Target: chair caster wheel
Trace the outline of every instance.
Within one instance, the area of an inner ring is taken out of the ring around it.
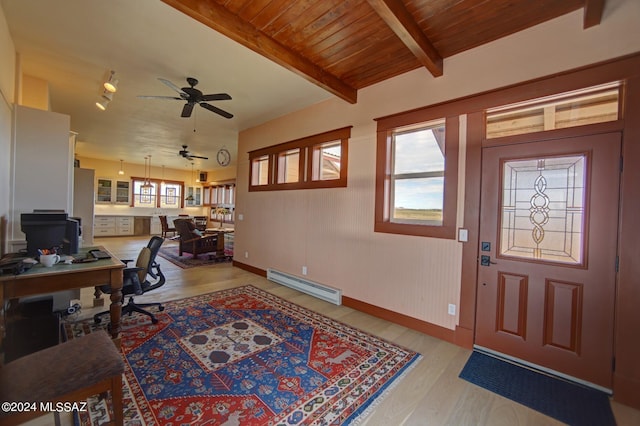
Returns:
[[[152,318],[151,322],[153,323],[151,324],[156,324],[158,323],[158,319],[154,318]]]
[[[164,309],[164,306],[159,306],[158,309],[160,311],[164,311],[165,307]]]
[[[94,323],[97,324],[101,323],[102,322],[101,318],[94,318]]]

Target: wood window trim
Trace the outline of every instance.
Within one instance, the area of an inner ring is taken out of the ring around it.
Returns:
[[[423,110],[423,114],[417,116],[412,112],[410,120],[400,114],[384,118],[377,119],[376,180],[374,232],[376,232],[450,239],[456,239],[458,172],[459,117],[457,115],[445,117],[445,160],[443,222],[440,226],[391,222],[390,218],[391,214],[390,210],[391,188],[390,184],[392,167],[392,136],[394,131],[403,127],[412,126],[443,118],[441,108],[436,107],[432,109]]]
[[[351,126],[333,130],[271,146],[255,150],[249,152],[249,192],[261,191],[330,188],[347,187],[348,165],[348,141],[351,135]],[[313,151],[318,146],[330,141],[340,141],[341,150],[340,171],[340,179],[322,180],[312,180],[312,166]],[[300,149],[299,178],[298,182],[277,183],[279,160],[279,155],[294,149]],[[254,185],[254,169],[253,165],[254,161],[265,156],[268,157],[268,184]]]

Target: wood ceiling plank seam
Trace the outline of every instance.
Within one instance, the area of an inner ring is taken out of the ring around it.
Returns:
[[[355,7],[348,10],[348,12],[340,15],[332,15],[333,19],[326,22],[324,26],[314,33],[301,40],[299,44],[306,46],[311,50],[322,50],[321,44],[327,44],[325,41],[337,33],[340,34],[350,33],[349,35],[358,33],[363,25],[371,25],[364,20],[373,18],[371,11],[363,2],[357,2]],[[328,43],[333,45],[333,42]]]
[[[254,2],[254,0],[217,0],[218,3],[234,14],[238,15],[240,11],[248,5]]]
[[[403,54],[399,55],[392,50],[384,51],[362,52],[362,57],[373,54],[377,55],[375,65],[368,64],[364,61],[357,62],[358,58],[353,58],[349,60],[350,64],[346,68],[348,71],[340,77],[345,81],[349,81],[351,84],[357,84],[356,88],[360,89],[367,86],[407,72],[423,67],[422,65],[408,49],[405,49]],[[364,80],[354,83],[354,79],[362,79]]]
[[[302,56],[261,32],[251,25],[230,12],[221,5],[211,2],[202,2],[198,0],[162,0],[163,2],[231,39],[273,61],[344,100],[350,103],[357,103],[357,90]]]
[[[282,16],[287,15],[290,10],[295,9],[296,5],[304,5],[306,1],[278,0],[271,0],[256,16],[251,19],[250,23],[256,28],[266,34],[271,35],[263,29]]]
[[[296,26],[290,23],[272,36],[278,40],[286,40],[287,45],[305,44],[305,40],[313,39],[315,34],[334,21],[341,18],[345,13],[346,10],[351,11],[350,6],[354,3],[350,0],[343,1],[339,0],[334,0],[328,1],[317,2],[310,11],[302,16],[295,22]],[[337,7],[332,6],[337,4]]]
[[[584,9],[583,30],[600,24],[602,18],[605,5],[605,0],[585,0]]]
[[[461,0],[404,0],[405,5],[411,14],[422,19],[427,19],[435,14],[447,9],[453,4],[460,2]]]
[[[581,7],[583,0],[564,0],[560,3],[556,0],[539,0],[532,2],[525,0],[466,0],[427,19],[419,15],[416,19],[423,29],[425,24],[431,29],[430,34],[437,39],[442,39],[442,36],[437,36],[433,33],[445,32],[450,28],[467,28],[477,22],[499,22],[503,25],[509,25],[512,21],[512,16],[524,16],[530,19],[533,16],[543,14],[548,17],[557,17]]]
[[[241,8],[232,8],[226,5],[225,6],[226,8],[241,18],[247,21],[250,21],[263,10],[266,6],[271,0],[249,0],[244,3]]]
[[[539,11],[533,11],[529,9],[513,8],[509,4],[504,4],[503,9],[499,10],[501,16],[509,16],[508,25],[502,19],[482,19],[474,18],[467,22],[450,23],[445,27],[426,27],[424,22],[419,23],[427,35],[432,37],[434,43],[440,50],[444,57],[449,57],[462,52],[521,31],[527,28],[555,18],[557,13],[565,14],[574,10],[564,11],[554,11],[553,15],[547,15],[548,8],[543,8]],[[540,18],[532,21],[531,16],[537,16],[541,13],[545,14]]]
[[[409,51],[406,58],[394,61],[397,65],[393,68],[385,68],[384,64],[380,64],[378,68],[364,70],[358,74],[357,69],[354,70],[348,75],[343,76],[344,81],[353,84],[357,84],[358,90],[380,82],[417,69],[425,69]]]
[[[316,58],[312,58],[331,72],[337,75],[342,75],[343,71],[338,71],[338,67],[348,68],[352,65],[342,65],[348,60],[354,58],[354,63],[360,65],[363,63],[368,64],[372,62],[377,62],[376,57],[378,53],[384,49],[392,49],[394,52],[403,51],[410,53],[392,31],[380,31],[376,28],[372,27],[367,27],[358,32],[361,39],[368,41],[365,43],[356,42],[347,38],[341,40],[337,43],[326,48],[317,54],[323,55],[324,59]]]
[[[391,77],[388,76],[397,76],[416,69],[422,68],[422,66],[409,52],[404,58],[394,59],[394,62],[398,65],[392,68],[385,67],[384,62],[380,62],[376,67],[359,67],[351,69],[349,74],[344,76],[345,81],[356,80],[362,85],[359,89],[385,80]]]
[[[324,15],[333,10],[335,5],[340,5],[339,0],[325,0],[318,2],[314,2],[308,6],[305,2],[305,7],[301,9],[302,2],[296,1],[293,7],[263,28],[261,29],[272,37],[282,40],[289,40],[288,36],[280,35],[283,31],[290,36],[294,36],[300,32],[308,31],[307,26],[312,25]],[[295,43],[293,40],[287,42],[288,45]],[[289,27],[291,31],[286,31]]]
[[[371,11],[370,15],[362,16],[346,25],[341,25],[330,28],[335,31],[327,36],[319,37],[317,42],[309,46],[308,54],[311,60],[317,63],[325,62],[327,57],[336,55],[339,57],[344,55],[348,55],[353,45],[357,48],[362,49],[358,44],[365,43],[365,48],[379,43],[381,40],[385,40],[393,33],[380,22],[380,25],[372,25],[377,21],[377,17]],[[325,30],[329,34],[329,27]],[[357,15],[351,15],[353,19]]]
[[[413,16],[407,10],[401,0],[368,0],[369,3],[377,13],[418,59],[434,76],[443,76],[443,60],[441,55],[418,25]]]

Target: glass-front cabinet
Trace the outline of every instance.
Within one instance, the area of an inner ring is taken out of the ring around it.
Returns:
[[[107,204],[123,204],[127,205],[130,204],[130,181],[118,180],[103,178],[98,178],[96,188],[96,203]]]
[[[116,181],[116,185],[115,204],[130,204],[130,181]]]
[[[104,179],[98,178],[97,182],[96,191],[96,203],[112,203],[112,179]]]
[[[202,187],[187,187],[186,190],[185,206],[189,207],[198,206],[202,206]]]

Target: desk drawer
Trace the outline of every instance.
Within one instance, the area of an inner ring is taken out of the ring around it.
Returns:
[[[115,227],[116,223],[115,218],[113,217],[100,217],[98,216],[94,218],[94,228],[113,227]]]
[[[108,236],[115,235],[116,233],[115,227],[111,226],[113,227],[98,227],[94,228],[94,236]]]

